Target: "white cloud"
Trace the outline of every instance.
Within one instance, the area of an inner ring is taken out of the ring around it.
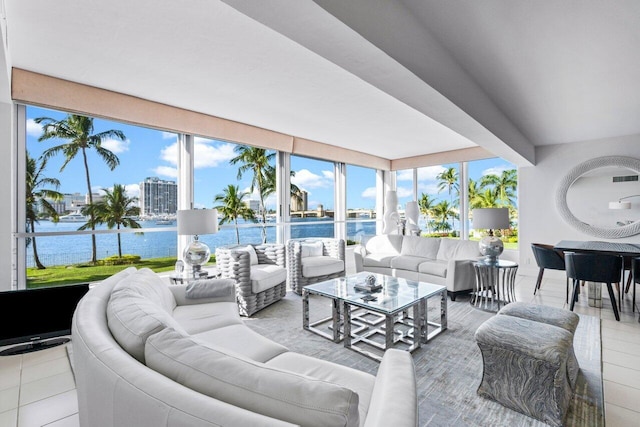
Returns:
[[[434,182],[432,183],[419,183],[418,186],[418,194],[424,193],[429,195],[433,195],[438,193],[439,191],[438,184]]]
[[[125,191],[128,197],[134,197],[138,198],[140,194],[140,188],[139,184],[126,184],[125,187]]]
[[[124,141],[108,138],[103,141],[101,145],[115,154],[123,153],[129,150],[130,143],[129,139]]]
[[[333,187],[333,173],[329,171],[322,171],[322,176],[314,173],[306,169],[302,169],[295,172],[295,176],[291,177],[291,182],[293,183],[303,190],[307,191],[312,188],[329,188]]]
[[[163,131],[162,134],[162,139],[168,139],[177,138],[177,136],[175,133]]]
[[[154,169],[155,174],[160,177],[162,177],[177,178],[178,174],[177,172],[177,168],[169,166],[159,166]]]
[[[511,168],[505,165],[501,165],[503,166],[498,166],[487,169],[482,172],[482,176],[491,175],[501,176],[503,171],[505,171],[513,168]]]
[[[376,200],[377,191],[376,187],[368,187],[361,193],[361,197],[363,198],[372,199]]]
[[[429,167],[418,168],[418,181],[433,181],[437,180],[437,175],[441,173],[447,169],[442,166],[431,166]],[[397,172],[396,179],[398,181],[413,181],[413,169],[403,170]]]
[[[397,187],[397,197],[400,198],[410,197],[413,196],[413,191],[411,188],[403,187]]]
[[[34,119],[28,119],[26,122],[26,131],[27,135],[36,137],[40,137],[42,134],[42,125],[36,123]]]
[[[216,167],[222,163],[227,162],[235,156],[234,148],[234,144],[225,143],[217,145],[213,145],[211,141],[201,138],[195,138],[194,143],[194,168],[199,169],[199,168]],[[175,166],[177,165],[178,155],[178,146],[177,141],[161,149],[161,159]]]

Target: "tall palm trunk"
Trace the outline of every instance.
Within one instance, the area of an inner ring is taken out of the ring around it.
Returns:
[[[91,184],[89,172],[89,167],[86,152],[84,147],[82,147],[83,160],[84,162],[86,177],[87,186],[89,198],[89,205],[92,206],[93,202]],[[92,232],[91,236],[92,242],[92,252],[91,263],[96,265],[97,261],[97,253],[96,236]],[[90,222],[91,230],[95,232],[95,216],[92,208],[90,211]]]
[[[38,255],[37,251],[36,238],[32,236],[31,241],[33,249],[34,259],[37,269],[46,269],[46,268],[41,262]],[[31,233],[35,233],[35,227],[34,222],[33,220],[29,220]]]
[[[118,253],[119,258],[122,258],[121,241],[121,236],[119,232],[117,233]],[[120,224],[118,224],[117,227],[118,231],[120,229]]]
[[[238,217],[234,218],[235,229],[236,233],[237,242],[238,246],[240,244],[239,233],[237,218]]]

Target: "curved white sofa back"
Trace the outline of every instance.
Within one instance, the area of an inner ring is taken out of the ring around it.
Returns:
[[[148,368],[124,351],[112,336],[108,328],[106,310],[112,289],[118,281],[130,273],[131,269],[113,276],[90,290],[77,306],[72,323],[72,360],[77,387],[80,425],[84,427],[143,427],[176,426],[190,427],[211,426],[291,426],[291,424],[251,412],[217,400],[183,386]]]

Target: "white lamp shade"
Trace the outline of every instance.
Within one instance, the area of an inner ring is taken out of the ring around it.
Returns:
[[[626,209],[630,209],[631,207],[631,202],[627,201],[615,201],[613,202],[609,202],[609,209],[617,210]]]
[[[215,234],[218,230],[217,209],[191,209],[189,210],[178,210],[177,214],[178,230],[178,235],[196,235]]]
[[[508,208],[480,208],[472,210],[473,220],[473,229],[487,229],[492,230],[509,229],[509,213]]]

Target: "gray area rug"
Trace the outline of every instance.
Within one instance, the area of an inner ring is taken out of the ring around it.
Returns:
[[[494,314],[474,309],[464,297],[458,297],[456,302],[448,301],[448,330],[417,350],[413,354],[417,377],[420,426],[542,426],[546,424],[478,396],[476,392],[482,376],[482,357],[473,337],[478,326]],[[286,346],[291,350],[358,369],[375,375],[379,363],[315,334],[302,329],[302,304],[300,296],[290,292],[284,299],[262,310],[245,320],[246,324],[262,335]],[[601,360],[600,320],[594,317],[581,315],[574,343],[575,350],[581,369],[575,394],[566,419],[566,426],[604,426],[604,411]],[[311,297],[311,321],[329,315],[330,311],[328,300],[318,297]],[[438,313],[435,301],[431,303],[429,320],[436,320]]]

